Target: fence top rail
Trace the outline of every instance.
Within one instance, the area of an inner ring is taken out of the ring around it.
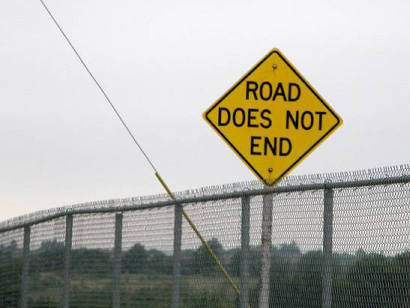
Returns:
[[[263,187],[260,183],[255,181],[243,183],[235,183],[216,188],[214,187],[198,189],[194,191],[182,192],[177,193],[177,201],[169,199],[166,194],[146,197],[90,202],[88,203],[56,208],[44,211],[35,212],[31,214],[18,217],[0,223],[0,233],[17,229],[37,224],[68,215],[110,213],[140,210],[158,208],[175,205],[177,203],[183,204],[196,203],[203,203],[211,201],[257,196],[268,194],[276,194],[317,190],[368,187],[381,185],[404,184],[410,183],[410,165],[395,167],[387,167],[370,170],[317,175],[289,177],[276,187],[272,188]],[[375,177],[376,173],[379,177]],[[385,175],[380,177],[380,174]],[[307,183],[311,181],[314,183]]]

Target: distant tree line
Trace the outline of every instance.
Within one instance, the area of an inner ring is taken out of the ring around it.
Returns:
[[[360,249],[354,254],[333,254],[333,286],[332,291],[333,307],[406,307],[410,302],[410,251],[404,252],[391,257],[383,254],[367,253]],[[272,247],[271,283],[270,302],[271,307],[321,307],[322,293],[322,272],[323,256],[321,251],[302,252],[295,242]],[[172,256],[156,249],[147,249],[139,243],[122,253],[122,273],[129,275],[143,274],[148,275],[160,275],[164,277],[172,275]],[[0,246],[0,308],[17,307],[20,294],[22,259],[22,252],[13,241],[9,246]],[[44,241],[39,248],[31,252],[30,261],[30,271],[31,281],[39,290],[46,287],[40,278],[41,273],[54,273],[62,276],[64,264],[64,244],[56,241]],[[85,248],[72,249],[72,275],[87,275],[90,281],[99,277],[110,277],[112,270],[112,251],[108,250]],[[182,250],[182,274],[188,276],[207,277],[219,275],[218,270],[203,246],[196,249]],[[213,238],[208,243],[230,273],[237,278],[240,273],[240,258],[241,252],[239,248],[225,249],[217,239]],[[257,284],[260,268],[260,247],[250,247],[250,276],[256,283],[250,287],[252,307],[256,307],[259,285]],[[192,305],[187,302],[184,307],[218,307],[219,303],[225,303],[223,295],[219,298],[210,291],[197,296],[196,300],[191,299]],[[161,290],[161,298],[168,307],[171,289]],[[101,300],[110,300],[110,291],[108,285],[106,293],[95,290]],[[143,298],[151,298],[159,290],[145,289]],[[55,307],[51,304],[31,302],[31,307]],[[61,279],[52,286],[61,286]],[[224,307],[235,307],[235,303],[230,306],[224,305]],[[79,304],[85,295],[77,300]],[[76,296],[82,294],[80,288]]]

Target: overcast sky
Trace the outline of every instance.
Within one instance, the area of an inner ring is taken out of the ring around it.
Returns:
[[[254,179],[253,175],[201,118],[203,112],[273,47],[279,48],[345,121],[338,130],[294,170],[293,174],[300,174],[351,170],[409,163],[410,101],[410,2],[404,1],[138,1],[78,0],[64,1],[48,0],[47,4],[77,48],[171,188],[175,190]],[[143,195],[163,192],[143,156],[139,153],[108,105],[55,27],[38,0],[1,0],[0,9],[0,220],[35,211],[80,202]]]

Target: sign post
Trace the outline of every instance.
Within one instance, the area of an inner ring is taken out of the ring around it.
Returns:
[[[288,174],[342,124],[341,118],[308,82],[278,49],[273,49],[213,104],[203,114],[204,119],[208,123],[264,185],[273,186]],[[272,196],[264,198],[263,207],[261,246],[262,255],[261,262],[261,287],[259,297],[259,308],[269,308],[269,282],[272,221]]]

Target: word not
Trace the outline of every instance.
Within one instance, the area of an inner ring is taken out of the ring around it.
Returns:
[[[316,122],[317,124],[317,128],[322,131],[323,122],[322,124],[323,117],[326,113],[327,112],[319,111],[313,112],[309,111],[305,111],[301,113],[300,114],[298,110],[294,113],[290,112],[292,111],[287,110],[286,115],[286,129],[289,129],[291,123],[293,125],[294,129],[299,129],[299,126],[300,127],[305,130],[309,130],[313,128]]]

